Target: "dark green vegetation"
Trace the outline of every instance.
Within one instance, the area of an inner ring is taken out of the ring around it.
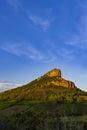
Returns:
[[[52,81],[56,82],[56,81],[60,82],[61,81],[57,78],[59,77],[52,76],[50,77],[45,75],[35,80],[28,84],[21,87],[4,92],[0,93],[0,130],[87,130],[87,93],[83,91],[82,91],[76,87],[74,88],[67,88],[62,86],[58,86],[53,84]]]
[[[0,130],[36,130],[87,130],[87,104],[79,103],[81,104],[66,103],[58,104],[55,102],[48,101],[44,102],[36,101],[23,101],[21,102],[16,104],[5,109],[0,111]]]

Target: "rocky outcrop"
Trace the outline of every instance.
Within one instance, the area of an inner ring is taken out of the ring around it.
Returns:
[[[53,77],[54,76],[61,77],[61,73],[60,69],[55,69],[57,68],[53,69],[45,75],[48,75],[46,76]]]
[[[61,79],[60,83],[59,81],[54,82],[56,81],[52,81],[51,83],[55,85],[60,87],[71,88],[75,88],[75,84],[71,81],[68,81],[62,78]]]
[[[66,80],[61,77],[61,70],[59,69],[52,69],[51,71],[46,74],[46,76],[51,77],[55,77],[55,80],[51,80],[53,81],[49,82],[55,85],[60,87],[71,88],[75,88],[75,86],[74,82]]]

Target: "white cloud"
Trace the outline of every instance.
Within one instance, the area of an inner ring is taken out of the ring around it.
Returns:
[[[1,45],[0,49],[2,49],[2,50],[7,52],[18,56],[22,56],[26,58],[28,58],[34,60],[43,60],[44,58],[44,54],[43,54],[38,50],[30,45],[30,46],[19,44],[6,44],[2,46]]]
[[[15,8],[17,8],[18,4],[18,0],[6,0],[7,4]]]
[[[68,32],[68,35],[65,37],[68,37],[63,40],[65,40],[65,44],[73,46],[78,48],[79,49],[87,49],[87,2],[86,1],[82,1],[79,6],[78,9],[79,20],[78,20],[74,26],[76,31],[77,32],[70,33],[72,32]],[[79,13],[80,11],[80,15]]]
[[[78,53],[74,51],[76,50],[69,49],[71,48],[64,47],[58,46],[60,45],[54,42],[51,41],[53,40],[47,39],[46,41],[46,45],[48,48],[47,53],[48,51],[49,56],[51,56],[51,60],[54,61],[58,59],[60,57],[64,59],[70,60],[74,60],[75,56],[74,57],[74,53]]]
[[[20,44],[9,44],[11,43],[0,46],[0,50],[1,49],[9,53],[16,54],[16,55],[20,55],[20,53],[21,53],[19,49],[21,46]]]
[[[37,59],[41,60],[44,59],[44,54],[40,53],[39,51],[32,47],[28,47],[27,50],[29,51],[30,55],[27,54],[28,57],[32,59]]]
[[[77,48],[82,50],[87,49],[87,38],[86,34],[87,32],[82,31],[79,35],[77,34],[69,34],[67,38],[65,39],[64,43],[67,45],[73,46]]]
[[[76,57],[74,57],[74,52],[68,49],[62,48],[61,50],[60,48],[58,52],[59,56],[60,56],[65,59],[72,60]]]
[[[34,47],[30,44],[31,45],[27,44],[29,45],[25,44],[15,44],[7,43],[9,44],[5,44],[1,46],[0,45],[0,49],[10,54],[17,55],[15,56],[23,57],[29,59],[35,60],[39,60],[45,63],[52,62],[53,62],[57,59],[56,52],[58,52],[57,48],[56,51],[55,53],[53,52],[52,51],[52,47],[51,46],[47,47],[49,48],[48,50],[46,46],[45,50],[43,50],[43,52],[40,51]]]
[[[57,61],[57,56],[54,54],[53,54],[51,50],[48,50],[47,52],[47,56],[44,61],[46,63],[51,63],[55,61],[56,59]]]
[[[53,21],[53,19],[48,19],[50,18],[45,19],[37,15],[35,15],[29,14],[30,10],[24,8],[20,1],[18,0],[5,0],[9,6],[10,6],[17,10],[17,9],[21,11],[25,17],[27,21],[30,21],[35,25],[39,27],[43,30],[46,31],[50,26]],[[49,15],[52,10],[52,8],[48,9],[45,13]]]
[[[22,86],[22,84],[11,83],[9,82],[3,81],[1,82],[0,80],[0,92],[1,92],[15,88],[19,86]]]
[[[29,16],[29,20],[34,24],[37,26],[41,27],[44,31],[48,29],[50,27],[52,20],[44,19],[38,16]]]

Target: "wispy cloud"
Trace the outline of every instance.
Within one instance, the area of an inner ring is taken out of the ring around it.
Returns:
[[[22,84],[18,84],[9,82],[4,81],[0,81],[0,92],[1,92],[11,89],[15,88],[19,86],[22,86]]]
[[[60,55],[63,59],[74,60],[75,56],[74,58],[74,52],[71,50],[64,48],[63,48],[58,51],[59,57]]]
[[[30,21],[37,26],[38,26],[45,31],[46,30],[49,28],[52,22],[52,20],[47,19],[43,19],[42,17],[30,15],[29,18]]]
[[[87,1],[83,0],[85,1],[82,1],[78,7],[79,12],[78,13],[80,12],[81,13],[77,15],[79,15],[79,19],[76,23],[74,27],[75,27],[76,31],[77,32],[70,33],[72,32],[68,32],[68,34],[64,40],[65,40],[65,44],[70,45],[76,47],[80,49],[87,49]]]
[[[15,8],[17,8],[18,4],[18,0],[6,0],[7,4]]]
[[[65,59],[70,60],[74,60],[75,59],[75,55],[73,54],[78,53],[76,51],[71,49],[64,46],[61,46],[58,44],[49,39],[46,39],[46,45],[49,49],[47,51],[50,56],[51,56],[54,61],[59,59],[61,56],[61,58],[67,60]]]
[[[50,26],[53,21],[53,19],[46,18],[46,19],[37,15],[33,15],[28,12],[32,12],[29,10],[24,8],[22,4],[19,0],[5,0],[7,4],[17,10],[17,9],[21,11],[25,17],[28,22],[30,21],[35,25],[39,27],[44,31],[46,31]],[[48,14],[49,16],[49,12],[50,13],[52,9],[51,8],[47,10],[46,10],[45,14],[47,15]]]
[[[66,36],[65,40],[64,38],[64,42],[67,46],[68,45],[75,47],[79,49],[83,49],[81,50],[87,49],[87,29],[86,31],[87,28],[85,27],[82,28],[80,27],[77,29],[80,30],[80,34],[69,33],[71,32],[67,33],[70,35]]]
[[[22,56],[27,58],[29,59],[36,60],[34,59],[39,60],[40,60],[44,59],[44,55],[38,50],[31,46],[32,45],[29,46],[21,44],[6,44],[2,46],[1,45],[0,49],[2,49],[2,50],[12,54],[14,54],[18,56]]]
[[[26,56],[30,56],[28,57],[32,59],[37,59],[41,60],[44,59],[44,55],[39,51],[36,49],[32,47],[28,47],[27,50],[29,51],[27,52],[31,54]]]
[[[57,60],[57,56],[54,54],[53,53],[50,49],[48,50],[47,51],[47,56],[44,61],[46,63],[51,63]]]
[[[40,61],[46,63],[51,63],[55,61],[56,59],[57,61],[57,57],[56,54],[51,51],[51,47],[49,47],[49,49],[44,48],[44,49],[45,50],[41,51],[38,49],[37,49],[30,44],[31,45],[27,44],[26,45],[24,44],[15,44],[7,43],[9,44],[5,44],[1,46],[0,45],[0,50],[2,50],[10,54],[15,55],[19,57],[22,57],[28,59]]]

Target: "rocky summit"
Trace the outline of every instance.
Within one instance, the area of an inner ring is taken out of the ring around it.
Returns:
[[[59,69],[55,69],[57,68],[53,69],[45,75],[52,77],[54,76],[61,77],[61,70]]]
[[[61,72],[61,70],[56,68],[54,69],[53,69],[47,73],[46,72],[45,76],[50,77],[55,77],[55,80],[51,80],[53,81],[49,82],[55,85],[60,87],[71,88],[75,88],[75,86],[74,82],[67,80],[66,81],[63,77],[62,79]]]
[[[63,79],[61,75],[61,70],[59,69],[53,69],[41,77],[40,77],[23,86],[4,92],[0,93],[0,130],[87,130],[87,92],[85,92],[77,88],[73,82]]]

